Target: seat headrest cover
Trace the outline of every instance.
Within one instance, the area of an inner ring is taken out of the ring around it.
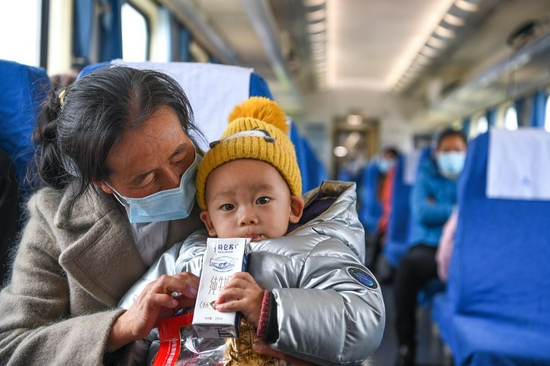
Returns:
[[[235,66],[201,63],[195,63],[173,62],[165,63],[145,62],[141,63],[135,62],[128,62],[118,59],[112,61],[112,64],[122,64],[139,69],[150,69],[166,73],[179,82],[189,101],[193,110],[195,123],[205,136],[208,142],[218,140],[226,128],[228,116],[235,106],[249,98],[250,80],[252,69]],[[200,146],[203,151],[209,150],[208,145]]]
[[[495,129],[491,129],[489,139],[486,194],[488,198],[519,200],[550,200],[550,133],[540,129],[525,128],[514,131]]]
[[[419,164],[421,156],[421,150],[414,150],[414,151],[405,155],[404,166],[403,183],[407,185],[413,185],[416,179]]]

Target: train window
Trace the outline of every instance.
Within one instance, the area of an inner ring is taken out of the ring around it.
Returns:
[[[136,62],[146,61],[148,58],[148,53],[149,35],[147,21],[144,15],[133,6],[127,3],[122,5],[122,34],[123,58],[125,61]]]
[[[514,107],[510,107],[506,110],[504,120],[504,127],[509,130],[516,130],[518,127],[518,122],[516,109]]]
[[[476,126],[477,134],[481,134],[486,132],[488,129],[488,121],[486,116],[481,116],[477,121]]]
[[[41,16],[42,0],[19,0],[17,1],[3,2],[0,14],[0,32],[3,36],[0,39],[0,59],[4,59],[13,61],[32,66],[40,66],[40,38]],[[20,45],[30,45],[24,47],[20,47]]]
[[[544,123],[545,130],[550,132],[550,96],[548,96],[546,100],[545,114],[545,118]]]

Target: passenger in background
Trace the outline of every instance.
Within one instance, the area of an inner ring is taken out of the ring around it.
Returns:
[[[447,222],[445,223],[439,244],[436,254],[437,270],[439,279],[445,283],[447,282],[449,266],[450,261],[454,244],[454,238],[456,230],[458,214],[458,210],[454,210]]]
[[[395,172],[395,168],[399,153],[397,149],[393,147],[386,147],[378,161],[378,169],[380,174],[380,178],[378,184],[378,196],[382,209],[382,214],[377,225],[377,230],[373,240],[374,248],[373,254],[367,266],[371,271],[376,272],[381,250],[386,240],[386,235],[389,218],[391,211],[391,206],[393,183]],[[380,279],[381,282],[390,282],[393,275],[390,271],[388,276]]]
[[[415,364],[416,332],[416,315],[417,296],[420,289],[431,280],[437,278],[437,267],[435,256],[444,225],[449,218],[457,201],[456,193],[457,189],[457,179],[463,168],[467,149],[467,140],[461,132],[449,129],[442,132],[438,138],[435,156],[435,162],[432,158],[420,164],[417,180],[413,187],[411,198],[411,211],[412,215],[411,230],[409,242],[410,248],[399,264],[395,276],[395,299],[397,315],[397,331],[399,343],[399,354],[397,365],[406,366]]]

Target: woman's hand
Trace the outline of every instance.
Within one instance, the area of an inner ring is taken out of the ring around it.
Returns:
[[[258,326],[264,292],[258,285],[248,272],[240,272],[235,274],[220,293],[216,302],[216,310],[223,312],[240,311],[248,321],[256,327]]]
[[[129,343],[146,337],[159,320],[172,316],[178,309],[194,306],[196,299],[197,291],[199,283],[199,278],[191,273],[186,272],[170,276],[164,275],[152,282],[148,284],[130,308],[117,319],[113,326],[108,342],[107,351],[112,352]],[[180,296],[175,297],[172,293],[180,293]]]
[[[284,354],[270,347],[268,343],[262,341],[254,342],[252,346],[255,351],[260,354],[269,356],[277,358],[283,360],[296,366],[315,366],[315,364],[299,359],[295,357]]]

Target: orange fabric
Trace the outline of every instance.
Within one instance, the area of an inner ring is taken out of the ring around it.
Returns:
[[[379,220],[378,225],[378,232],[386,232],[390,214],[391,212],[391,207],[392,195],[395,173],[395,168],[391,168],[387,173],[382,184],[381,193],[382,214]]]

